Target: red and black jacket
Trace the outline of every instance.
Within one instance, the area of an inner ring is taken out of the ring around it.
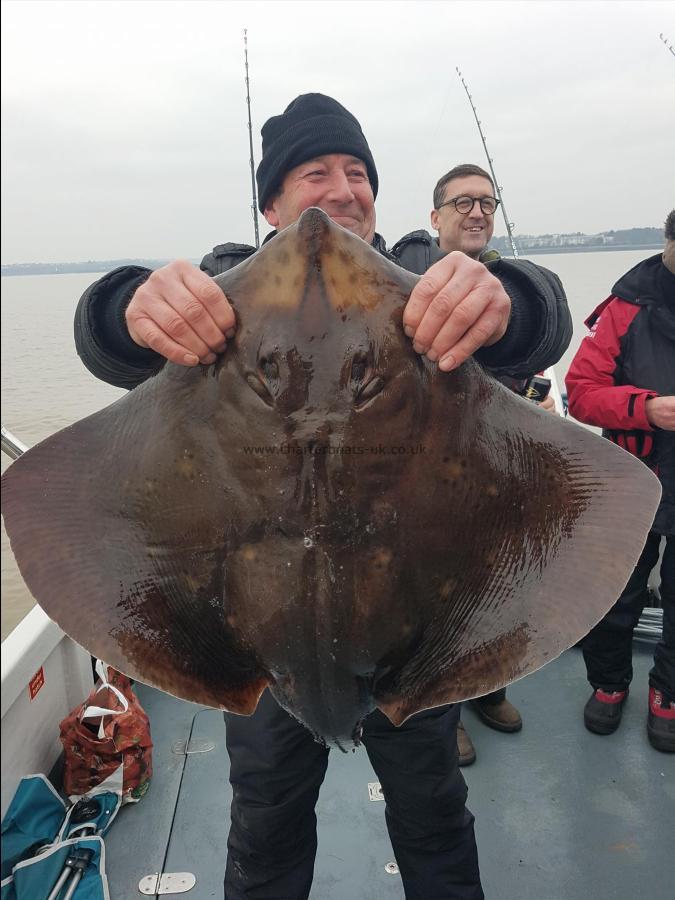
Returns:
[[[605,436],[642,460],[655,471],[662,483],[663,496],[654,524],[654,531],[675,535],[675,433],[654,428],[647,419],[645,405],[648,399],[661,395],[675,395],[675,276],[665,267],[660,254],[638,264],[619,280],[606,300],[598,306],[585,323],[592,330],[582,341],[566,377],[570,413],[579,421],[602,428]]]

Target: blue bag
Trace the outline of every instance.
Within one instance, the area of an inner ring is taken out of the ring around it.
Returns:
[[[104,790],[102,786],[68,808],[44,775],[32,775],[22,779],[2,823],[2,881],[0,885],[0,900],[46,900],[63,874],[65,880],[58,896],[63,896],[74,880],[80,862],[81,868],[73,900],[110,900],[105,872],[105,848],[101,836],[111,824],[121,804],[121,791]]]
[[[2,880],[9,876],[17,863],[35,853],[40,846],[50,844],[56,839],[66,815],[66,805],[53,787],[43,774],[25,776],[20,783],[2,822],[2,853],[1,876]]]
[[[109,894],[107,880],[105,873],[105,851],[103,841],[100,837],[91,836],[55,843],[38,856],[22,861],[16,865],[11,876],[2,882],[2,900],[46,900],[59,879],[69,856],[74,849],[92,851],[91,858],[83,872],[73,896],[73,900],[109,900]],[[59,896],[63,896],[71,883],[70,879],[64,883]],[[71,871],[69,879],[75,877]]]

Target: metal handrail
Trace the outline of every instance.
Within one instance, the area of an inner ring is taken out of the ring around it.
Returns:
[[[12,459],[16,459],[30,448],[17,438],[3,425],[1,428],[1,448],[4,453]]]
[[[634,632],[636,638],[653,641],[657,641],[661,638],[663,630],[663,610],[660,608],[647,607],[643,611]]]

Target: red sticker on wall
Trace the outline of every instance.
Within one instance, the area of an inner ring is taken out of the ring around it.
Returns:
[[[43,668],[42,666],[29,682],[29,691],[31,702],[43,686],[45,681]]]

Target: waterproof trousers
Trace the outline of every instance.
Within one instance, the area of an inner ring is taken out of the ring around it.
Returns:
[[[648,598],[647,588],[649,575],[658,561],[662,536],[652,531],[648,536],[644,549],[624,590],[614,606],[583,640],[582,647],[589,682],[593,688],[609,692],[626,690],[632,679],[632,644],[633,632]],[[675,536],[667,536],[660,572],[661,582],[660,591],[663,614],[663,634],[655,648],[654,665],[649,674],[649,686],[661,691],[668,700],[675,701]]]
[[[225,900],[307,900],[311,887],[317,843],[315,806],[327,767],[328,752],[304,727],[278,705],[266,690],[253,717],[225,714],[233,793],[225,886]],[[378,709],[364,721],[363,742],[385,794],[387,827],[408,900],[483,900],[472,817],[465,805],[467,789],[458,767],[456,731],[459,711],[457,706],[447,706],[418,714],[396,729]],[[349,766],[348,756],[333,763]]]

